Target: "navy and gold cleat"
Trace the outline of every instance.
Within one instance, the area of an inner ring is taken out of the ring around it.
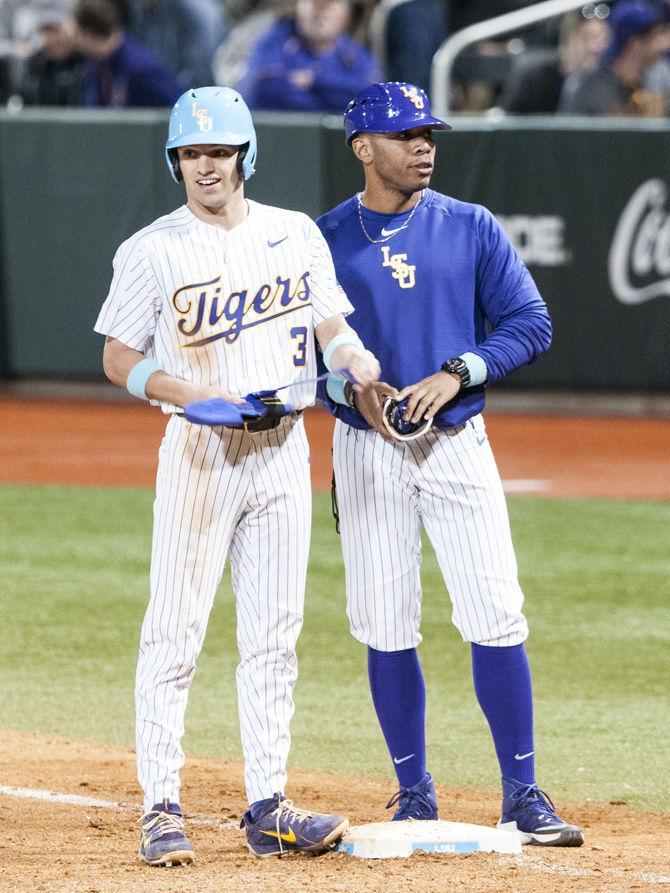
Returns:
[[[557,816],[554,805],[548,796],[538,788],[536,784],[524,784],[510,778],[502,778],[503,795],[502,815],[497,825],[499,829],[518,833],[522,844],[530,844],[543,846],[576,847],[583,845],[583,835],[580,828],[565,822]]]
[[[150,865],[160,867],[169,867],[192,864],[194,857],[193,848],[186,836],[181,810],[178,804],[172,803],[167,799],[156,804],[142,818],[139,854],[140,858]]]
[[[265,805],[258,810],[254,821],[251,810],[244,814],[240,827],[246,830],[247,844],[252,853],[258,857],[281,856],[287,853],[298,852],[317,854],[331,848],[344,834],[350,825],[347,817],[321,814],[305,811],[294,806],[291,800],[283,799],[279,793],[272,798],[265,801]]]
[[[401,821],[410,819],[419,820],[438,820],[438,808],[434,783],[431,775],[427,773],[422,780],[412,787],[402,788],[394,795],[388,803],[386,809],[391,808],[397,804],[397,808],[391,821]]]

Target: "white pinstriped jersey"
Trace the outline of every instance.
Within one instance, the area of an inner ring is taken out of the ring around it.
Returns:
[[[338,314],[348,315],[353,309],[337,282],[328,246],[314,223],[302,213],[270,207],[248,200],[249,215],[241,224],[227,231],[199,220],[186,206],[158,219],[123,243],[115,255],[113,280],[94,329],[152,357],[164,371],[178,378],[216,387],[240,397],[255,391],[295,384],[281,396],[298,410],[314,402],[315,386],[299,384],[317,376],[312,337],[314,326]],[[163,403],[163,411],[172,413],[177,407]]]

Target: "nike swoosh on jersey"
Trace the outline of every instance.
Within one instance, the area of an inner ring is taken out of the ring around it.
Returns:
[[[381,231],[381,235],[384,236],[389,236],[399,231],[405,227],[403,226],[400,227],[388,230],[384,227]]]
[[[533,755],[534,751],[532,751],[522,755],[516,754],[515,755],[515,760],[520,761],[518,760],[523,760]]]
[[[260,833],[269,836],[280,839],[288,843],[295,843],[297,839],[294,830],[291,828],[287,834],[261,830]]]
[[[275,247],[280,244],[288,238],[288,236],[286,236],[276,241],[268,240],[267,245],[271,248]]]
[[[402,758],[398,758],[394,757],[393,760],[396,765],[398,765],[410,759],[416,755],[413,753]]]

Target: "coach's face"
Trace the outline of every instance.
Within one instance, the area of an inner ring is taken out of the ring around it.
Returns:
[[[242,185],[244,181],[237,169],[237,158],[239,147],[233,146],[207,144],[178,147],[179,163],[185,186],[188,200],[197,203],[211,211],[215,211],[223,207],[239,196],[243,195]]]
[[[380,182],[381,185],[409,195],[428,187],[434,166],[435,146],[430,127],[422,126],[394,133],[366,133],[357,135],[352,142],[353,151],[366,167],[367,174]]]

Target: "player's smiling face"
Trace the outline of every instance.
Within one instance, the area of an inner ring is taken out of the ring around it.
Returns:
[[[237,170],[237,157],[240,147],[221,145],[206,145],[183,146],[177,149],[180,167],[184,182],[189,203],[195,203],[213,212],[223,208],[233,200],[243,195],[243,178]]]
[[[368,146],[370,171],[384,186],[406,194],[410,194],[426,188],[429,184],[434,165],[435,146],[431,128],[423,126],[393,133],[374,133],[362,135]]]

